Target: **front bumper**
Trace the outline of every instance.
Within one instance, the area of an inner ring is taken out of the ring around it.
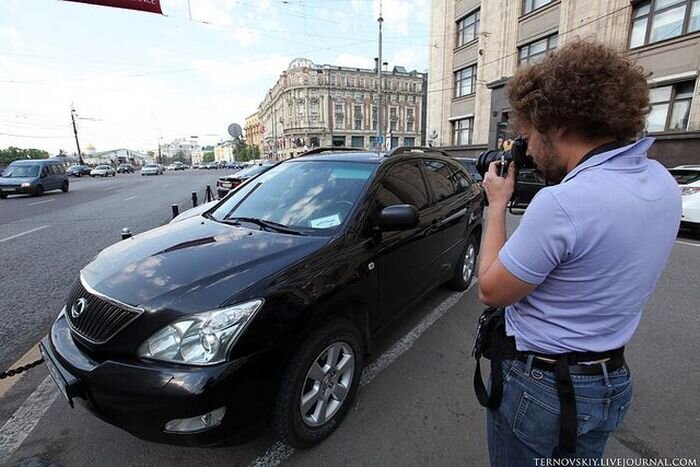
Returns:
[[[50,334],[41,341],[41,349],[52,376],[70,404],[77,401],[102,420],[119,427],[142,439],[164,443],[183,445],[196,445],[235,444],[249,440],[263,430],[276,389],[277,377],[272,377],[264,357],[259,355],[208,367],[191,367],[139,360],[97,360],[85,351],[74,341],[66,318],[62,313],[52,326]],[[202,432],[182,434],[166,433],[163,428],[169,420],[195,417],[207,413],[220,407],[226,407],[226,413],[220,425]]]
[[[17,186],[0,186],[0,191],[4,194],[30,194],[34,192],[35,188],[34,186],[25,187]]]

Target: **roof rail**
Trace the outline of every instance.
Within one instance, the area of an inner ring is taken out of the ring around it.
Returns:
[[[405,154],[408,153],[437,153],[449,157],[449,154],[439,149],[431,147],[413,146],[401,146],[392,150],[387,156],[387,157]]]
[[[337,147],[318,147],[320,148],[315,148],[308,151],[298,156],[299,157],[330,152],[353,152],[366,151],[365,149],[359,148]]]

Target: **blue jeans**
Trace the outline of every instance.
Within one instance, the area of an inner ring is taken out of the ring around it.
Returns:
[[[498,409],[487,411],[487,425],[490,462],[493,467],[512,466],[516,467],[535,466],[535,458],[550,458],[559,441],[559,399],[553,373],[533,368],[527,363],[517,360],[505,360],[503,364],[504,383],[502,403]],[[576,397],[578,439],[575,456],[587,458],[602,458],[608,436],[617,429],[632,401],[633,387],[629,370],[624,366],[611,372],[593,376],[571,375]]]

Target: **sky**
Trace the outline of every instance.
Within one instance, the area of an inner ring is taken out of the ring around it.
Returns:
[[[56,0],[0,0],[0,149],[12,146],[43,149],[54,155],[60,150],[76,152],[70,117],[71,106],[75,106],[81,149],[92,143],[98,151],[122,148],[147,151],[156,148],[160,137],[164,141],[197,135],[202,144],[214,144],[227,138],[227,125],[235,122],[243,126],[245,117],[255,112],[266,93],[294,58],[305,57],[318,64],[373,68],[377,50],[377,20],[380,0],[190,0],[191,20],[187,0],[161,0],[163,15]],[[427,71],[430,0],[383,0],[383,59],[392,66],[404,66],[409,70]]]

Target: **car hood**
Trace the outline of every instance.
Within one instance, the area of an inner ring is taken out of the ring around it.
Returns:
[[[31,183],[35,181],[37,177],[0,177],[0,185],[19,185],[23,183]]]
[[[240,292],[293,264],[321,248],[330,240],[326,237],[297,236],[227,225],[197,216],[180,222],[163,226],[122,241],[105,249],[82,271],[83,279],[95,290],[119,301],[150,310],[166,308],[188,312],[195,312],[219,307]]]

